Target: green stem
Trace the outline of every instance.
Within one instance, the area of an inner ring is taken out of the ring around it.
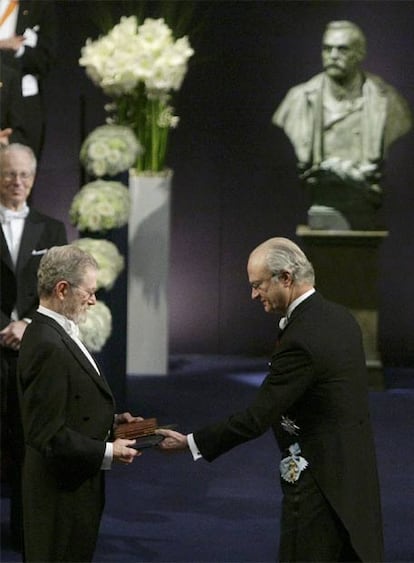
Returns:
[[[137,172],[148,171],[159,172],[164,169],[169,130],[169,126],[163,127],[159,126],[159,119],[167,104],[166,100],[158,99],[149,99],[146,92],[143,84],[139,84],[135,91],[131,94],[122,96],[116,100],[116,121],[117,123],[131,127],[145,151],[137,158],[136,167]]]

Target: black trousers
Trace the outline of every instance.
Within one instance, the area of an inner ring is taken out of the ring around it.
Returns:
[[[12,547],[19,551],[23,549],[23,527],[21,481],[22,466],[24,454],[24,442],[17,388],[17,353],[7,349],[1,349],[0,354],[1,384],[1,478],[2,484],[8,484],[10,488],[10,517],[9,521]]]
[[[306,469],[302,472],[298,481],[292,484],[281,480],[283,494],[279,556],[279,561],[284,563],[303,562],[356,562],[361,560],[355,552],[350,541],[349,534],[325,498],[314,480],[310,471]]]

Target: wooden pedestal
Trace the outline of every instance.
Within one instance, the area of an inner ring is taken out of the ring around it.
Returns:
[[[315,270],[316,280],[316,286],[323,296],[331,300],[344,305],[352,312],[361,326],[368,371],[370,389],[384,389],[384,379],[383,368],[378,347],[378,289],[377,285],[379,265],[379,248],[384,239],[388,235],[388,231],[353,231],[313,230],[304,225],[299,225],[296,232],[303,242],[303,247]]]

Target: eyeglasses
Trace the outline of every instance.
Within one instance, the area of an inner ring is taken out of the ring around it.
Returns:
[[[263,289],[262,286],[265,282],[270,281],[274,278],[277,277],[279,277],[280,273],[281,272],[276,272],[278,273],[274,273],[269,277],[265,279],[256,281],[250,283],[250,286],[251,290],[259,291],[259,290]]]
[[[257,290],[263,289],[262,286],[264,283],[269,281],[274,277],[273,275],[263,280],[259,280],[254,282],[251,282],[250,285],[251,289],[254,290],[259,291]]]
[[[9,171],[11,172],[6,172],[2,173],[2,178],[3,176],[4,180],[9,181],[19,179],[24,182],[28,181],[29,180],[33,177],[33,173],[24,171],[25,172],[21,172]]]
[[[88,299],[90,299],[95,296],[96,292],[96,290],[92,291],[90,291],[78,285],[74,284],[70,282],[67,282],[70,286],[75,288],[79,289],[84,292],[88,295]]]
[[[256,291],[260,290],[263,283],[265,283],[265,281],[269,281],[271,278],[266,279],[268,280],[261,280],[249,283],[252,290],[256,290]]]

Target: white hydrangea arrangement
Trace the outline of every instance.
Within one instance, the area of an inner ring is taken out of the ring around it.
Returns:
[[[89,307],[84,321],[79,323],[80,338],[87,348],[92,352],[97,352],[101,351],[107,340],[110,337],[112,329],[112,316],[110,311],[106,304],[101,301],[96,301],[95,306]]]
[[[81,146],[80,157],[81,162],[89,174],[98,178],[106,175],[113,176],[127,170],[134,165],[137,157],[142,152],[142,148],[134,133],[129,127],[118,125],[102,125],[91,132],[86,138]]]
[[[102,288],[108,290],[112,288],[117,278],[124,268],[125,263],[124,258],[119,252],[115,244],[105,239],[95,239],[86,237],[77,239],[72,243],[93,256],[97,262],[99,268],[97,276],[97,290]]]
[[[136,15],[122,18],[106,35],[95,40],[88,39],[81,51],[79,62],[93,82],[112,98],[113,102],[109,107],[114,123],[131,127],[144,149],[137,159],[135,168],[137,172],[146,171],[159,172],[164,170],[169,130],[177,125],[178,118],[170,104],[171,92],[179,90],[188,69],[188,60],[194,53],[187,36],[175,40],[172,31],[162,18],[156,19],[148,18],[140,25]]]
[[[127,224],[129,218],[130,206],[130,195],[128,190],[121,182],[98,180],[85,184],[77,194],[73,198],[69,211],[69,219],[74,226],[81,231],[102,232],[112,229],[121,227]]]

